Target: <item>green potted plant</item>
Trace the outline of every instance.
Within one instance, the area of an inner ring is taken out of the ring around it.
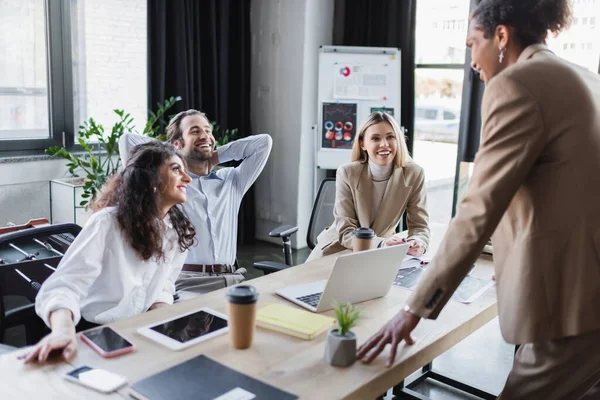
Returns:
[[[224,129],[214,121],[210,123],[213,125],[213,135],[215,139],[217,147],[225,145],[234,140],[238,139],[239,133],[238,129]]]
[[[352,365],[356,359],[356,336],[351,330],[356,324],[360,316],[360,311],[353,306],[352,304],[348,303],[344,306],[334,302],[333,306],[335,312],[338,327],[329,331],[326,341],[325,352],[325,360],[331,365],[344,367]]]
[[[82,186],[81,201],[74,207],[83,208],[89,205],[108,177],[116,173],[120,166],[120,161],[118,145],[119,138],[125,133],[131,133],[136,132],[133,122],[133,118],[123,110],[114,109],[119,118],[110,131],[106,132],[103,125],[99,124],[91,117],[79,127],[77,143],[81,146],[83,154],[74,154],[60,146],[52,146],[45,151],[52,156],[61,157],[68,161],[67,166],[69,172],[75,179],[66,180],[68,184],[74,187]],[[141,134],[160,139],[162,128],[165,123],[165,114],[176,102],[180,101],[182,97],[171,97],[162,104],[158,103],[158,110],[154,112],[150,111],[148,119]],[[61,179],[55,181],[60,183]]]

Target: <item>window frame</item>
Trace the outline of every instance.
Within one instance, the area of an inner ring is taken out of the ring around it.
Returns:
[[[30,138],[0,139],[0,147],[3,152],[30,152],[43,150],[49,147],[59,145],[70,149],[74,149],[74,130],[73,85],[73,69],[71,47],[71,1],[53,0],[44,0],[46,23],[46,50],[47,72],[48,114],[49,138]]]

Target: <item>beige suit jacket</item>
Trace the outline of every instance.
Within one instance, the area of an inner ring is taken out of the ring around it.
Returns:
[[[500,324],[504,338],[510,343],[531,343],[600,329],[600,151],[600,76],[558,58],[543,45],[534,45],[525,49],[516,63],[492,79],[485,91],[482,106],[482,140],[467,193],[461,203],[438,252],[407,303],[421,317],[436,318],[481,251],[488,238],[492,235]]]
[[[308,259],[311,260],[347,249],[352,249],[352,232],[359,227],[369,227],[373,229],[376,235],[375,246],[394,235],[397,226],[405,210],[407,214],[408,234],[410,238],[416,238],[421,240],[428,246],[430,235],[428,224],[428,214],[426,208],[426,192],[423,169],[411,160],[405,167],[395,169],[387,184],[383,198],[376,216],[372,225],[372,177],[367,163],[362,163],[358,161],[338,167],[336,178],[336,197],[334,209],[334,224],[318,236],[316,246]]]

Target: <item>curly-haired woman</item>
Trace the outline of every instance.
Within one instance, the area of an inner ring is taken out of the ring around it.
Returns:
[[[104,324],[136,315],[155,308],[173,303],[174,283],[183,265],[187,251],[194,241],[195,230],[179,205],[185,201],[187,184],[191,181],[185,170],[185,165],[175,148],[169,144],[153,141],[133,148],[128,164],[124,170],[107,182],[94,205],[95,211],[63,257],[56,271],[44,283],[36,299],[36,312],[51,329],[51,333],[44,338],[24,357],[27,362],[34,360],[44,362],[52,350],[61,350],[65,359],[72,358],[78,344],[75,335],[77,325]]]

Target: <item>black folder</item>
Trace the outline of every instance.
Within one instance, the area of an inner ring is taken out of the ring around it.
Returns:
[[[132,397],[140,399],[159,400],[212,400],[235,390],[242,390],[254,394],[256,399],[268,399],[287,400],[298,399],[295,395],[288,393],[250,377],[225,366],[205,356],[201,355],[133,384],[130,393]]]

